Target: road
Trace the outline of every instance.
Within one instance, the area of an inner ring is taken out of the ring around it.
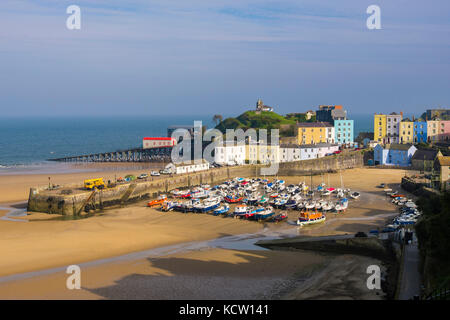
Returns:
[[[419,270],[419,263],[420,259],[419,254],[419,250],[416,243],[405,245],[403,259],[403,268],[401,277],[400,290],[398,298],[400,300],[407,300],[412,299],[416,295],[420,296],[421,276]]]

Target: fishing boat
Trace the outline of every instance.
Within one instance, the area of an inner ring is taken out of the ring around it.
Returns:
[[[246,199],[245,203],[246,202],[248,204],[252,205],[256,204],[257,200],[258,202],[259,194],[253,193]]]
[[[221,202],[217,199],[207,199],[200,203],[199,203],[193,206],[195,212],[205,213],[215,209],[219,207],[220,203]]]
[[[251,208],[253,209],[246,211],[248,212],[244,214],[245,218],[250,219],[252,218],[257,214],[262,212],[266,209],[263,207],[258,207],[256,208]]]
[[[280,195],[277,193],[273,193],[269,195],[271,196],[269,197],[274,198],[276,198]]]
[[[213,211],[213,213],[215,216],[223,214],[226,214],[229,210],[230,209],[229,205],[225,204],[226,205],[223,205],[217,208]]]
[[[254,213],[253,219],[260,221],[263,220],[267,219],[273,216],[275,213],[272,207],[269,206],[262,211],[255,214]]]
[[[297,210],[301,210],[305,208],[306,202],[304,201],[300,201],[299,203],[298,201],[296,208]]]
[[[240,205],[236,206],[233,213],[234,217],[241,217],[245,216],[245,215],[248,211],[248,207],[245,205]]]
[[[229,203],[238,203],[242,201],[243,199],[243,197],[235,195],[234,196],[230,195],[228,195],[224,197],[224,200]]]
[[[341,198],[342,198],[346,195],[344,195],[344,191],[342,189],[338,189],[336,196],[336,197]]]
[[[190,212],[194,211],[194,205],[198,204],[201,201],[198,199],[193,199],[182,202],[176,202],[178,203],[174,206],[173,210],[181,212]]]
[[[191,193],[191,198],[205,198],[209,196],[209,191],[201,189]]]
[[[172,211],[178,204],[178,202],[174,201],[164,201],[162,205],[161,210],[165,212]]]
[[[360,197],[360,193],[358,192],[354,192],[350,194],[350,197],[354,199],[358,199]]]
[[[291,199],[287,201],[284,205],[286,209],[293,209],[297,207],[297,201],[295,199]]]
[[[163,195],[161,195],[156,199],[149,202],[147,204],[148,207],[153,207],[158,205],[162,205],[164,201],[168,200],[167,199],[167,197],[164,193]]]
[[[304,225],[320,223],[325,221],[326,220],[326,216],[320,212],[310,212],[304,211],[306,212],[302,212],[298,218],[297,223],[297,225],[303,226]]]
[[[314,209],[316,204],[313,200],[312,202],[309,202],[305,203],[304,207],[306,207],[304,208],[308,210],[310,209]]]
[[[308,191],[307,191],[306,195],[309,197],[313,197],[314,195],[314,191],[312,190]]]
[[[171,191],[172,196],[176,198],[185,198],[190,197],[190,190],[182,190],[176,189]]]
[[[322,206],[322,201],[317,201],[315,204],[315,210],[321,210]]]
[[[280,222],[285,220],[289,217],[286,214],[282,213],[281,213],[277,215],[272,218],[273,221],[276,222]]]
[[[341,211],[345,211],[347,209],[348,205],[348,199],[346,198],[341,199],[337,204],[336,203],[335,209],[337,212]]]
[[[257,201],[257,203],[263,205],[261,204],[266,204],[268,202],[268,198],[264,195]]]
[[[287,203],[287,200],[282,198],[278,198],[273,201],[273,205],[278,208],[282,207],[283,206]]]
[[[334,207],[331,202],[326,202],[326,203],[322,205],[322,210],[323,212],[330,211],[334,208]]]

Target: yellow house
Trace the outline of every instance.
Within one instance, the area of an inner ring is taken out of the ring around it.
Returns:
[[[374,117],[374,140],[379,143],[384,143],[384,141],[386,137],[386,132],[387,124],[386,126],[387,120],[387,115],[379,114],[375,114]]]
[[[399,142],[402,144],[408,144],[413,143],[413,131],[414,122],[413,122],[407,118],[400,122],[399,133]]]
[[[273,145],[265,143],[255,142],[250,142],[246,144],[245,155],[245,161],[251,164],[262,163],[260,164],[269,163],[275,163],[279,162],[279,145]]]
[[[439,131],[440,125],[439,127],[440,121],[438,120],[428,120],[427,123],[427,136],[428,142],[434,142],[438,141]]]
[[[297,143],[300,145],[308,144],[327,143],[334,143],[334,126],[327,122],[302,122],[297,124]]]

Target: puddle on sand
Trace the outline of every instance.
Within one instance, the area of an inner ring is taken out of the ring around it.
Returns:
[[[10,207],[0,207],[0,210],[4,210],[7,211],[5,215],[1,217],[0,216],[0,220],[18,222],[28,222],[28,220],[20,219],[15,219],[12,217],[20,217],[27,216],[26,209],[27,208],[19,209],[18,209]]]

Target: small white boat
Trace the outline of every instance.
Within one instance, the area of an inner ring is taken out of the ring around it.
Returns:
[[[315,208],[316,203],[314,201],[312,202],[307,202],[304,207],[307,209],[311,209]]]
[[[322,206],[322,211],[329,211],[333,209],[335,207],[331,204],[333,203],[328,202],[323,205]]]
[[[350,197],[354,199],[358,199],[360,197],[360,193],[358,192],[354,192],[350,194]]]

